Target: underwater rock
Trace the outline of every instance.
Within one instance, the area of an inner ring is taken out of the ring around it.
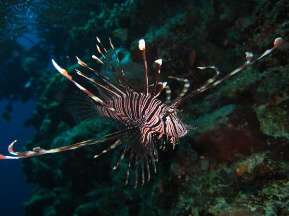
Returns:
[[[245,159],[241,161],[237,162],[237,165],[235,169],[237,182],[244,186],[250,186],[254,185],[256,187],[261,187],[269,181],[273,181],[281,179],[288,176],[287,171],[289,169],[284,161],[281,161],[272,154],[268,152],[263,152],[261,153],[254,154]]]
[[[264,105],[259,106],[255,108],[258,118],[260,122],[260,128],[264,134],[275,137],[276,138],[284,137],[289,140],[289,133],[288,110],[289,100],[285,99],[284,101],[280,101],[279,104],[276,104],[272,106],[266,104]]]
[[[205,124],[205,129],[201,130],[201,133],[195,135],[196,145],[195,147],[199,154],[220,161],[231,161],[242,155],[250,155],[253,153],[261,151],[266,149],[266,138],[259,129],[259,125],[256,114],[249,107],[243,106],[233,106],[233,109],[228,109],[229,107],[224,107],[209,115],[204,116],[204,120],[200,120],[198,121]],[[223,115],[226,108],[230,111],[227,115]]]
[[[44,211],[44,209],[49,208],[50,205],[52,205],[56,196],[53,192],[47,189],[43,188],[38,188],[33,194],[33,195],[29,201],[24,203],[24,206],[26,213],[24,214],[29,215],[38,215],[39,213]]]

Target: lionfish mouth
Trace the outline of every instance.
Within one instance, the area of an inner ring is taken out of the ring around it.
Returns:
[[[169,77],[183,83],[183,88],[180,94],[173,100],[171,100],[171,91],[166,82],[159,82],[160,71],[162,63],[162,59],[155,60],[157,66],[151,87],[148,82],[148,71],[145,48],[145,43],[144,39],[139,40],[139,48],[141,52],[144,63],[144,83],[142,92],[137,91],[128,81],[118,58],[114,59],[97,37],[98,44],[97,49],[102,58],[93,55],[92,58],[99,62],[111,71],[116,79],[116,83],[112,83],[108,78],[87,65],[80,58],[76,57],[78,64],[92,72],[97,79],[90,78],[80,71],[76,70],[77,74],[92,83],[98,91],[97,96],[74,80],[65,69],[61,68],[53,59],[52,62],[57,71],[77,86],[76,87],[89,96],[90,101],[98,114],[111,120],[116,121],[125,126],[125,129],[100,137],[80,142],[67,146],[46,150],[40,147],[36,147],[29,151],[14,152],[13,147],[16,140],[9,145],[8,150],[11,155],[9,156],[0,155],[0,159],[14,159],[25,158],[71,150],[86,146],[104,142],[112,139],[116,140],[112,145],[95,156],[96,158],[123,144],[125,145],[123,152],[118,162],[113,168],[117,169],[125,156],[129,152],[129,161],[127,173],[126,183],[128,183],[131,164],[135,165],[135,188],[138,184],[138,171],[141,170],[142,186],[146,180],[150,181],[150,163],[156,173],[157,151],[155,146],[160,139],[168,140],[174,147],[179,138],[185,136],[192,127],[183,123],[178,116],[178,112],[177,108],[180,104],[218,84],[222,83],[230,77],[267,55],[277,48],[283,42],[281,37],[275,39],[273,48],[267,50],[259,57],[253,61],[253,54],[246,51],[246,62],[239,67],[221,78],[217,79],[220,72],[215,66],[197,67],[200,69],[214,69],[215,75],[204,83],[201,87],[191,92],[187,92],[190,86],[189,80],[185,78]],[[165,90],[166,97],[165,101],[161,101],[158,97]],[[110,45],[113,51],[113,55],[117,56],[116,51],[112,42],[109,38]]]

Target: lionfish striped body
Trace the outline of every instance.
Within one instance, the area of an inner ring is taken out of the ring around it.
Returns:
[[[150,163],[156,172],[157,151],[155,146],[159,139],[168,140],[174,147],[178,139],[186,135],[193,127],[183,123],[179,117],[177,108],[180,104],[194,96],[210,88],[219,84],[243,69],[271,52],[279,46],[282,42],[282,38],[275,38],[274,45],[271,49],[265,51],[261,56],[252,62],[253,54],[248,52],[246,54],[246,62],[235,70],[221,78],[216,79],[220,72],[215,66],[199,67],[199,69],[214,69],[215,75],[199,88],[187,94],[190,85],[187,79],[173,77],[169,77],[183,83],[183,89],[179,95],[173,100],[171,100],[170,89],[166,82],[159,82],[160,69],[162,64],[162,59],[155,60],[157,67],[154,78],[153,84],[149,87],[148,80],[148,73],[145,49],[145,42],[142,38],[139,42],[139,49],[141,50],[144,63],[144,86],[142,92],[137,91],[127,80],[118,58],[115,61],[97,37],[98,44],[97,49],[103,60],[93,55],[92,58],[107,67],[114,75],[116,79],[116,84],[112,83],[109,78],[97,72],[77,57],[78,63],[92,72],[98,79],[88,77],[80,71],[76,70],[77,74],[88,80],[95,86],[99,93],[98,97],[77,82],[63,69],[52,59],[53,64],[60,73],[76,85],[79,89],[87,94],[94,102],[94,106],[99,115],[103,116],[116,121],[125,126],[125,129],[117,132],[93,139],[58,148],[47,150],[37,147],[31,151],[15,152],[13,149],[16,140],[9,145],[8,150],[12,156],[6,156],[0,155],[0,159],[13,159],[26,158],[46,154],[76,149],[84,146],[97,144],[112,139],[117,139],[111,146],[95,156],[97,157],[123,144],[125,145],[123,152],[119,161],[114,167],[115,170],[120,164],[125,155],[129,152],[130,156],[126,184],[128,181],[130,168],[132,163],[135,163],[136,176],[135,181],[135,186],[138,186],[138,169],[141,168],[142,180],[142,184],[144,184],[146,172],[148,181],[150,178]],[[166,102],[157,99],[164,89],[166,93]],[[110,39],[111,47],[115,56],[117,56],[113,45]]]
[[[127,139],[128,147],[131,151],[130,155],[130,159],[135,158],[136,169],[138,165],[138,160],[140,160],[142,169],[142,183],[144,183],[144,161],[147,166],[148,179],[149,179],[150,173],[148,165],[149,165],[148,161],[151,160],[155,169],[155,161],[157,161],[157,151],[154,144],[164,135],[171,138],[172,143],[174,144],[174,139],[177,139],[187,134],[189,126],[180,121],[175,110],[171,113],[169,113],[170,107],[169,107],[161,101],[157,99],[150,93],[146,94],[132,91],[132,92],[127,91],[114,98],[109,100],[108,105],[114,109],[115,111],[110,110],[100,106],[97,107],[98,112],[103,116],[116,120],[127,127],[130,131]],[[116,113],[120,113],[127,118],[124,118],[116,114]],[[123,158],[128,149],[126,148],[121,159]],[[113,148],[110,148],[101,153],[105,153]],[[101,154],[95,156],[97,157]],[[129,167],[131,162],[130,160]]]
[[[117,120],[128,127],[134,127],[138,130],[141,135],[143,141],[140,142],[147,146],[151,141],[151,137],[155,133],[177,138],[181,137],[187,134],[189,128],[190,127],[186,125],[178,118],[176,110],[171,109],[171,108],[161,101],[155,98],[151,94],[147,94],[135,92],[125,92],[124,94],[117,97],[109,101],[108,105],[112,107],[117,112],[109,110],[104,107],[97,107],[99,113],[104,116]],[[115,113],[121,113],[128,118],[126,120],[120,116]],[[167,119],[162,119],[165,117]],[[169,114],[166,116],[164,115]]]

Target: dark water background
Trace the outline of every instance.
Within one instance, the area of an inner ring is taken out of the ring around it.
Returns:
[[[22,207],[21,208],[21,203],[28,200],[30,194],[35,187],[35,186],[26,183],[24,174],[21,170],[21,160],[3,160],[0,164],[0,171],[1,175],[0,179],[1,197],[0,203],[1,215],[10,216],[17,216],[25,214]],[[33,133],[34,131],[32,127],[24,127],[23,125],[26,120],[31,117],[33,110],[35,106],[35,102],[31,100],[25,103],[17,102],[13,103],[13,110],[11,114],[11,121],[7,122],[2,119],[0,121],[0,153],[7,153],[7,145],[16,139],[23,145],[29,140],[33,137]],[[4,112],[4,109],[8,102],[5,100],[0,101],[0,113]]]

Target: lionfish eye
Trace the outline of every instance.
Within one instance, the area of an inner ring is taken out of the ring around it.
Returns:
[[[167,114],[163,116],[162,115],[161,120],[164,122],[166,122],[166,120],[168,116],[168,114]]]

